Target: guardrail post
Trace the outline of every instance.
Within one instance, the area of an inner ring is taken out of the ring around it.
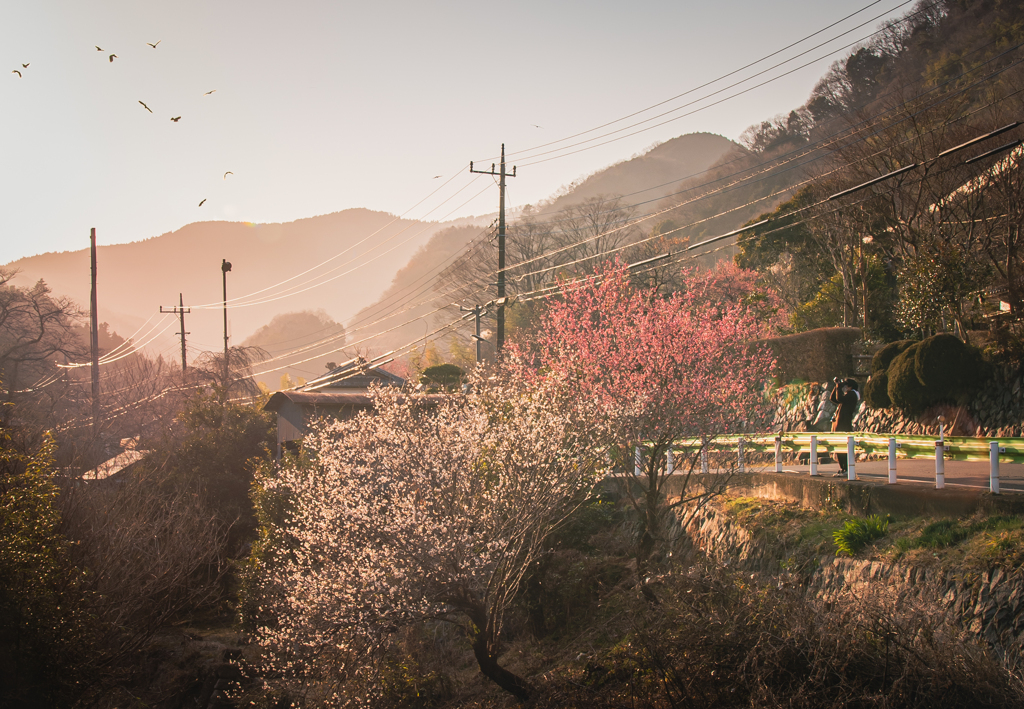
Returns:
[[[775,473],[782,473],[782,441],[780,436],[775,436]]]
[[[848,481],[855,481],[857,478],[855,467],[855,440],[853,436],[847,436],[847,454],[848,476]]]
[[[744,441],[741,436],[738,440],[738,470],[740,474],[745,473],[744,454]]]
[[[896,438],[888,438],[888,484],[896,484],[897,480],[896,475]]]
[[[708,442],[706,436],[702,436],[702,444],[700,452],[701,460],[701,468],[702,474],[709,474],[709,459]]]
[[[999,443],[993,440],[990,444],[990,492],[993,494],[999,494]]]
[[[672,475],[674,471],[674,461],[673,452],[671,447],[669,447],[666,452],[666,475]]]
[[[944,441],[935,441],[935,485],[936,489],[943,489],[945,484],[944,475]]]
[[[642,457],[640,445],[635,447],[634,464],[634,475],[638,477],[641,473]]]
[[[810,476],[818,476],[818,464],[817,441],[817,436],[813,434],[810,438]]]

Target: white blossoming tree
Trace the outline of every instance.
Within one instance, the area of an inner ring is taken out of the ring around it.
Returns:
[[[256,570],[258,578],[257,641],[263,652],[263,677],[278,677],[315,695],[319,703],[339,705],[373,701],[364,688],[375,659],[400,629],[431,619],[453,622],[464,628],[482,673],[523,702],[533,694],[529,682],[497,663],[503,615],[529,565],[538,557],[544,537],[581,503],[596,482],[602,457],[595,453],[585,409],[557,385],[530,389],[499,375],[488,380],[476,380],[471,394],[413,395],[382,389],[375,392],[375,410],[348,420],[321,425],[304,443],[306,462],[286,462],[275,475],[262,480],[263,499],[277,501],[278,523],[266,525]],[[345,683],[358,673],[363,694],[357,698],[345,691]]]

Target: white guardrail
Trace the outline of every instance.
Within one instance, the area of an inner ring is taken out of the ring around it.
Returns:
[[[940,436],[938,440],[929,436],[899,435],[842,432],[834,433],[751,434],[718,436],[704,445],[700,439],[686,439],[677,441],[672,445],[675,450],[701,450],[702,472],[708,472],[708,453],[737,452],[739,472],[745,471],[745,455],[751,453],[774,453],[775,472],[782,472],[782,460],[784,452],[792,455],[809,454],[810,476],[818,476],[818,455],[845,452],[848,457],[848,480],[856,480],[856,453],[888,454],[888,484],[895,484],[897,458],[910,459],[935,458],[935,488],[941,489],[945,487],[944,460],[990,461],[990,492],[999,494],[999,463],[1024,463],[1024,438],[973,438]],[[641,452],[638,446],[636,471],[639,475]],[[670,469],[673,463],[671,450],[666,462]]]

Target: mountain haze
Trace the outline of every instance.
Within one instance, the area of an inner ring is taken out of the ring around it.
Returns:
[[[664,201],[684,184],[699,180],[699,176],[740,146],[728,139],[708,132],[680,136],[660,144],[643,154],[610,166],[568,186],[532,211],[542,219],[553,218],[560,211],[594,198],[627,195],[623,201],[629,203]],[[378,301],[358,314],[353,322],[373,322],[391,310],[404,310],[401,314],[380,323],[360,334],[360,340],[375,330],[383,334],[368,343],[374,351],[385,351],[401,346],[434,329],[441,319],[450,320],[454,312],[446,312],[442,319],[432,311],[452,300],[452,296],[429,285],[439,269],[454,259],[470,241],[481,236],[482,226],[439,230],[407,265],[398,272],[390,285]],[[412,307],[408,304],[396,307],[404,298],[423,304]],[[653,222],[644,228],[649,232]],[[410,293],[420,293],[412,299]]]
[[[630,202],[656,200],[672,194],[683,180],[697,176],[708,169],[736,146],[734,142],[719,135],[708,133],[696,133],[680,136],[656,145],[644,153],[605,168],[564,188],[567,192],[558,195],[542,207],[545,212],[558,211],[598,196],[631,196]]]
[[[280,313],[322,309],[340,323],[373,302],[412,255],[445,225],[399,219],[389,214],[362,209],[354,209],[285,223],[255,224],[227,222],[204,222],[189,224],[176,231],[133,243],[99,246],[97,258],[99,317],[122,336],[129,336],[162,306],[176,306],[181,292],[186,306],[192,308],[185,321],[190,348],[219,350],[223,345],[221,260],[226,258],[233,266],[227,277],[228,300],[251,294],[261,304],[229,308],[229,331],[235,345]],[[89,248],[74,252],[48,253],[22,259],[5,265],[20,272],[14,283],[23,287],[43,278],[55,293],[71,297],[87,309],[90,296]],[[157,345],[173,348],[177,326],[171,326]],[[352,250],[307,275],[298,275],[348,249]],[[294,279],[278,288],[256,293],[287,279]],[[316,288],[309,280],[330,281]],[[363,246],[356,244],[376,232]],[[286,288],[294,292],[280,298]],[[98,229],[98,240],[102,244],[103,233]],[[340,275],[355,268],[351,275]]]

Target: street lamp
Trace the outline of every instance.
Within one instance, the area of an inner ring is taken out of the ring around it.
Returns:
[[[224,335],[224,351],[223,378],[225,390],[225,399],[227,394],[229,372],[228,327],[228,321],[226,299],[226,275],[232,268],[231,263],[226,261],[226,259],[222,259],[223,301]]]

